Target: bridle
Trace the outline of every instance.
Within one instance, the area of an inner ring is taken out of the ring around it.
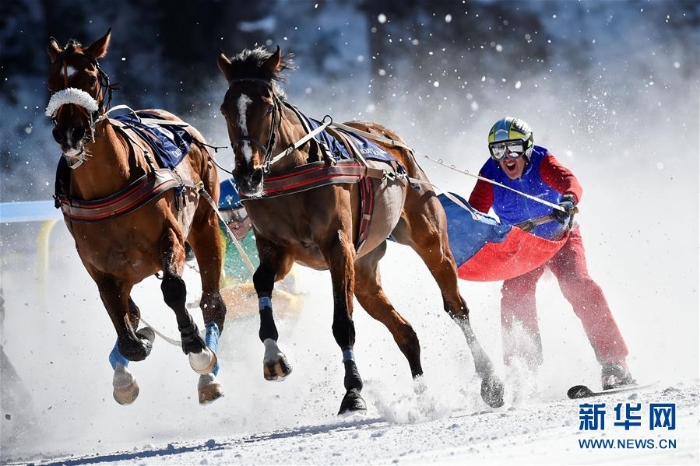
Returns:
[[[71,89],[68,80],[68,58],[72,55],[78,55],[83,57],[89,61],[96,69],[98,74],[98,82],[99,86],[97,98],[95,100],[97,104],[97,111],[89,111],[85,106],[72,102],[67,103],[76,107],[90,122],[89,130],[90,138],[94,143],[94,137],[95,125],[107,111],[111,105],[113,90],[118,89],[117,85],[111,84],[109,76],[103,71],[96,59],[84,54],[73,51],[69,52],[64,49],[61,55],[58,59],[62,61],[62,65],[64,78],[64,90]],[[59,114],[65,104],[58,107],[51,117],[55,127],[58,123]],[[54,95],[59,91],[55,91]]]
[[[275,145],[276,136],[276,132],[281,124],[281,101],[275,92],[274,86],[270,80],[259,78],[249,77],[251,78],[237,78],[229,81],[229,89],[235,84],[243,82],[256,82],[265,85],[271,92],[273,100],[270,129],[266,145],[256,138],[248,135],[243,135],[230,142],[235,156],[236,146],[244,142],[248,142],[255,145],[261,149],[265,155],[265,160],[263,166],[263,173],[268,174],[272,163],[272,151]]]

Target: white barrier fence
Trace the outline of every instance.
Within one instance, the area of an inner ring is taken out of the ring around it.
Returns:
[[[49,242],[50,234],[54,226],[58,221],[64,219],[61,210],[55,208],[53,199],[46,201],[25,201],[6,203],[0,203],[0,224],[15,223],[42,222],[37,238],[37,259],[38,271],[42,285],[45,285],[49,264]]]

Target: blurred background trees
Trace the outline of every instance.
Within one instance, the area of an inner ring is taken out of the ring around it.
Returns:
[[[230,56],[255,45],[281,46],[283,51],[294,53],[298,69],[286,89],[297,106],[317,108],[340,119],[371,118],[389,124],[406,117],[437,136],[460,135],[469,119],[509,93],[563,74],[577,77],[574,95],[584,94],[605,74],[641,70],[659,80],[659,70],[649,68],[649,57],[635,48],[635,40],[651,41],[653,53],[668,56],[688,79],[697,80],[700,7],[697,1],[650,2],[641,0],[565,2],[556,1],[350,0],[165,0],[126,0],[118,2],[71,0],[11,0],[0,3],[0,167],[2,184],[0,201],[49,198],[52,174],[58,154],[49,132],[50,123],[43,113],[48,97],[44,82],[49,64],[46,48],[51,35],[64,45],[71,37],[88,44],[112,28],[113,38],[109,55],[103,59],[103,69],[122,87],[113,100],[136,108],[163,107],[196,124],[216,118],[225,83],[215,64],[220,49]],[[601,70],[595,55],[602,49],[619,50],[619,69]]]

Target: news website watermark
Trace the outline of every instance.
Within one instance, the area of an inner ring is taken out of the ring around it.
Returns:
[[[584,437],[578,439],[579,449],[677,449],[677,438],[673,435],[676,428],[676,403],[652,403],[624,402],[612,404],[602,403],[580,403],[579,408],[579,431],[595,433],[603,432],[625,434],[625,438],[602,438]]]

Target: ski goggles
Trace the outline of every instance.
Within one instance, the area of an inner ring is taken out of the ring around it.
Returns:
[[[509,141],[506,141],[489,144],[489,150],[492,157],[497,161],[503,160],[506,156],[511,159],[516,159],[522,155],[526,151],[525,143],[521,140],[513,140]]]
[[[243,222],[248,216],[246,209],[243,206],[238,208],[232,209],[220,210],[222,217],[227,224],[231,222]]]

